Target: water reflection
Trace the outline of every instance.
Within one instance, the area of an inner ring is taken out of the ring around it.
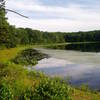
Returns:
[[[32,67],[33,71],[34,69],[37,70],[41,71],[47,75],[52,76],[52,77],[55,76],[63,78],[68,78],[71,80],[69,80],[72,85],[78,86],[84,84],[88,84],[89,87],[95,89],[100,90],[100,69],[99,64],[95,65],[96,64],[78,64],[70,62],[65,60],[54,58],[47,58],[49,59],[44,59],[40,61],[39,62],[35,67]]]
[[[55,48],[53,49],[46,49],[40,48],[36,49],[39,50],[44,53],[48,54],[50,57],[50,58],[39,61],[37,65],[31,68],[32,69],[38,70],[43,72],[48,75],[53,76],[58,76],[66,79],[66,77],[70,77],[70,81],[72,85],[78,86],[84,84],[88,84],[91,88],[100,90],[100,44],[98,43],[87,43],[83,44],[73,44],[54,46],[48,48]],[[83,52],[78,52],[81,51]],[[99,53],[96,53],[97,52]]]
[[[50,46],[47,48],[57,49],[61,49],[70,50],[74,50],[84,52],[100,52],[100,43],[74,43],[72,44],[62,45]]]

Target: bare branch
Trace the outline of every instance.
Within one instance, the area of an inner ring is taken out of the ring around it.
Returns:
[[[7,11],[15,13],[23,17],[28,18],[28,17],[21,14],[15,11],[8,9],[4,9]]]
[[[21,14],[15,11],[10,9],[6,9],[5,6],[5,2],[7,1],[3,0],[0,0],[0,10],[3,9],[7,11],[12,12],[19,15],[20,16],[25,17],[23,18],[28,18],[28,17]]]

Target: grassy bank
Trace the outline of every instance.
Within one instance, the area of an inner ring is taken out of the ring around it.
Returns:
[[[16,64],[11,61],[11,59],[14,59],[17,55],[18,53],[27,48],[34,47],[38,47],[36,46],[21,46],[19,47],[8,49],[0,50],[0,100],[42,100],[46,99],[51,100],[72,100],[70,99],[77,100],[100,100],[100,93],[96,92],[92,92],[88,90],[80,89],[76,89],[68,85],[68,84],[61,80],[57,78],[51,79],[42,74],[42,73],[34,71],[29,71],[23,67],[24,66],[20,64]]]

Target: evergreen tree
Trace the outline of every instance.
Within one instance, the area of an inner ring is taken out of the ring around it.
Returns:
[[[7,18],[5,16],[6,15],[6,12],[5,9],[3,7],[1,8],[1,6],[0,6],[0,47],[1,45],[7,45],[8,42],[9,25],[7,21]],[[1,4],[3,4],[1,3]],[[3,0],[2,0],[3,1]],[[0,2],[1,2],[1,1]]]

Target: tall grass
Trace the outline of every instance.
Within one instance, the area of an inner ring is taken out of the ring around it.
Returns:
[[[31,47],[33,46],[27,46],[25,47],[19,47],[10,49],[0,50],[0,100],[71,100],[69,99],[78,100],[100,100],[100,94],[98,93],[94,93],[90,91],[84,90],[84,91],[80,89],[75,89],[75,88],[70,86],[64,82],[60,80],[54,79],[49,78],[43,74],[39,72],[33,71],[29,71],[22,66],[23,65],[17,64],[17,65],[11,62],[11,58],[12,59],[16,57],[18,53],[27,48]]]

